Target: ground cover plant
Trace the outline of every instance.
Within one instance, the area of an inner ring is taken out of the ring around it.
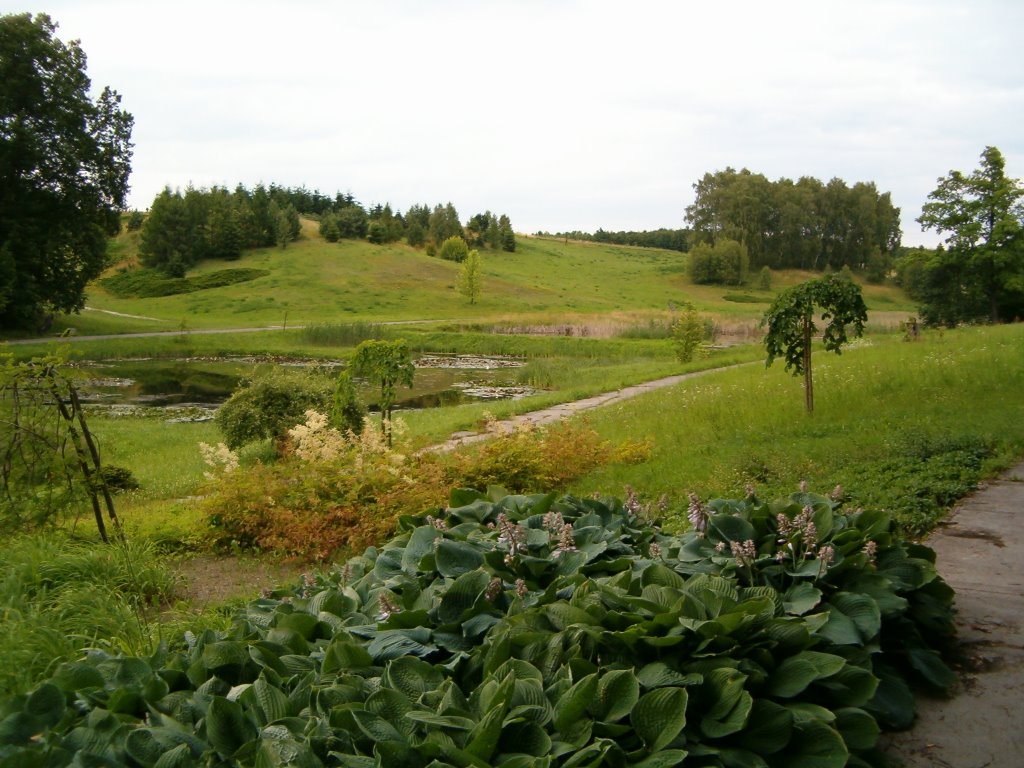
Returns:
[[[248,604],[232,630],[190,633],[187,648],[130,658],[97,651],[62,665],[39,688],[0,704],[0,755],[7,765],[115,765],[490,766],[861,766],[882,764],[874,747],[881,727],[904,727],[914,716],[909,679],[943,689],[951,677],[929,640],[949,635],[951,591],[936,574],[930,549],[893,538],[885,515],[843,510],[833,500],[804,491],[770,504],[755,497],[691,506],[692,532],[671,537],[638,516],[640,503],[547,496],[491,496],[459,490],[438,514],[406,516],[399,536],[318,577]]]

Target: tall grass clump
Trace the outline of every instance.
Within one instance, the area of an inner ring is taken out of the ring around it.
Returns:
[[[386,327],[378,323],[364,322],[344,323],[346,324],[326,323],[309,325],[301,329],[300,335],[303,342],[311,345],[329,347],[352,347],[356,346],[364,341],[385,338],[387,334]]]
[[[52,671],[59,663],[80,657],[87,647],[141,654],[152,651],[152,629],[143,618],[145,608],[167,600],[174,593],[175,579],[157,560],[152,546],[143,542],[123,542],[109,546],[54,536],[39,535],[15,539],[0,547],[0,657],[0,695],[25,691]]]

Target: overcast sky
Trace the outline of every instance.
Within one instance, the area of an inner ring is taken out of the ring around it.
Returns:
[[[937,178],[952,169],[973,170],[986,144],[1002,149],[1010,176],[1024,177],[1024,3],[1019,0],[856,2],[585,0],[279,1],[52,0],[44,5],[19,6],[0,0],[3,12],[46,11],[59,25],[58,38],[81,40],[94,86],[113,86],[135,118],[131,206],[145,209],[162,188],[262,182],[352,193],[363,203],[389,202],[396,208],[453,201],[464,220],[485,209],[509,215],[517,232],[684,227],[684,208],[693,201],[693,184],[707,171],[745,167],[768,176],[873,181],[902,209],[905,245],[937,243],[914,222]]]

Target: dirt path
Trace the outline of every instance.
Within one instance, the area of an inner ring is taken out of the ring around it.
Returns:
[[[624,401],[652,391],[676,385],[683,381],[748,365],[754,363],[741,363],[732,365],[665,377],[586,398],[515,416],[496,422],[493,431],[473,432],[467,431],[454,433],[446,442],[428,447],[423,451],[446,452],[462,446],[488,440],[497,433],[510,431],[521,424],[543,425],[580,412]]]
[[[950,700],[920,700],[919,719],[912,730],[888,737],[890,752],[901,757],[908,768],[1018,768],[1024,764],[1024,524],[1024,461],[977,493],[961,502],[941,529],[927,542],[936,550],[938,571],[956,591],[957,629],[967,663],[961,673],[958,694]]]

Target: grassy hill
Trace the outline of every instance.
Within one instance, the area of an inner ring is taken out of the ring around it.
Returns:
[[[459,266],[398,243],[380,246],[361,241],[324,242],[316,233],[315,222],[305,221],[301,238],[286,249],[266,248],[247,252],[238,262],[206,261],[188,275],[192,278],[230,269],[264,270],[266,274],[246,282],[156,298],[120,298],[97,282],[89,288],[85,313],[59,319],[56,330],[72,325],[79,333],[172,329],[184,325],[192,329],[358,321],[455,320],[487,322],[515,318],[517,322],[562,323],[619,313],[633,319],[667,314],[670,306],[689,301],[724,324],[751,324],[759,318],[774,294],[746,287],[694,286],[686,274],[686,255],[673,251],[519,236],[517,252],[483,252],[484,293],[473,306],[455,291]],[[901,319],[914,308],[897,289],[883,286],[865,286],[865,297],[877,323],[894,325],[894,311]],[[111,253],[120,262],[107,275],[135,268],[138,233],[127,233],[112,241]],[[774,291],[808,278],[810,274],[791,271],[774,274]]]

